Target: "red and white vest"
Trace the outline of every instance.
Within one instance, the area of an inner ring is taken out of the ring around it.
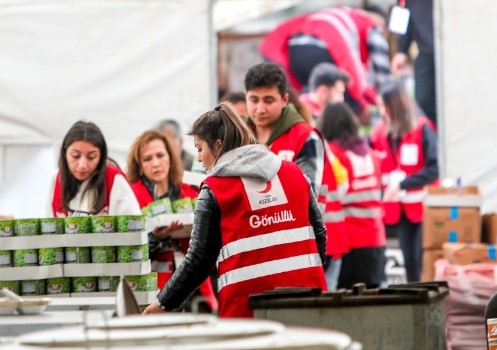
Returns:
[[[369,61],[368,34],[371,29],[377,25],[366,12],[360,9],[347,7],[336,7],[330,10],[340,17],[342,21],[350,31],[355,33],[359,40],[359,51],[361,60],[364,66],[368,69]]]
[[[269,60],[280,64],[286,70],[291,84],[298,90],[302,89],[302,85],[290,70],[288,41],[296,34],[300,33],[314,36],[326,43],[330,55],[333,59],[336,66],[346,71],[352,77],[346,88],[353,99],[358,101],[360,106],[365,106],[374,94],[374,90],[367,80],[367,65],[362,60],[362,55],[367,54],[362,47],[367,43],[365,35],[367,34],[366,25],[373,25],[373,21],[365,24],[363,16],[358,15],[351,16],[357,10],[339,7],[320,11],[295,17],[281,24],[272,31],[266,35],[260,47],[260,52]],[[355,23],[358,18],[362,21]]]
[[[383,222],[383,208],[381,202],[381,182],[380,161],[371,150],[365,156],[361,156],[354,153],[341,147],[336,142],[331,142],[330,147],[333,152],[348,171],[349,179],[349,187],[347,193],[342,199],[342,203],[345,216],[345,224],[349,237],[350,249],[382,247],[386,244],[385,228]]]
[[[220,306],[218,314],[222,317],[253,317],[253,312],[248,306],[248,296],[279,287],[319,287],[326,290],[325,277],[314,234],[309,218],[309,205],[310,195],[307,182],[296,164],[283,161],[276,177],[266,183],[247,178],[233,177],[207,177],[204,182],[210,187],[219,205],[221,213],[221,228],[222,246],[218,259],[218,293]]]
[[[323,217],[327,230],[327,255],[339,258],[344,254],[349,252],[349,247],[346,229],[344,223],[344,217],[337,187],[337,183],[332,168],[330,157],[333,156],[325,146],[325,155],[322,181],[317,198],[323,213]],[[295,161],[296,157],[300,152],[305,142],[308,138],[311,132],[314,131],[320,136],[319,132],[303,122],[294,125],[294,126],[275,140],[270,146],[270,150],[279,156],[282,160]]]
[[[377,152],[381,159],[382,185],[383,190],[393,181],[392,177],[396,177],[397,173],[402,172],[407,177],[421,170],[425,165],[425,156],[423,152],[422,141],[423,143],[422,130],[425,124],[431,125],[431,123],[426,117],[421,117],[417,119],[414,129],[402,137],[399,147],[395,152],[391,149],[388,138],[386,125],[382,122],[377,125],[370,134],[370,138],[372,146]],[[425,193],[425,187],[421,187],[406,190],[404,195],[399,196],[399,201],[391,202],[383,202],[385,212],[384,223],[390,225],[394,225],[398,223],[401,217],[402,209],[410,221],[414,223],[418,223],[422,222],[423,214],[423,206],[422,204]]]
[[[105,188],[104,207],[99,214],[108,214],[109,210],[110,194],[114,182],[115,176],[119,174],[125,176],[119,168],[107,165],[106,169],[105,184]],[[63,208],[62,199],[62,189],[61,182],[60,173],[57,173],[55,183],[52,204],[53,215],[56,217],[68,217],[68,212]]]

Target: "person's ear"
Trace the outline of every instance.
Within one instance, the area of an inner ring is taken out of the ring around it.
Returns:
[[[282,100],[285,106],[288,104],[289,100],[289,94],[287,91],[283,96]]]
[[[214,149],[216,153],[216,157],[218,155],[222,146],[222,141],[219,139],[217,139],[214,144]]]

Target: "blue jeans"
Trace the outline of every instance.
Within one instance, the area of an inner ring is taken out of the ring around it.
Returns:
[[[342,260],[343,259],[340,258],[336,259],[330,259],[330,261],[325,271],[325,276],[327,284],[328,290],[329,291],[336,291],[338,283],[338,280],[340,272]]]

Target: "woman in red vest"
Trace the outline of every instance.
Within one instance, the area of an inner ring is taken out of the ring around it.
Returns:
[[[338,281],[338,288],[345,288],[350,289],[356,283],[363,282],[369,288],[377,288],[386,281],[385,270],[385,249],[386,245],[385,228],[383,222],[383,210],[381,202],[380,162],[368,145],[367,141],[359,135],[359,120],[347,104],[342,103],[328,104],[318,124],[318,128],[329,143],[330,148],[333,153],[347,170],[349,178],[349,186],[346,194],[342,199],[342,204],[345,217],[345,227],[349,237],[350,252],[342,257],[342,264]]]
[[[77,121],[68,131],[63,140],[59,158],[59,169],[52,182],[50,210],[52,215],[58,217],[96,215],[141,215],[141,211],[136,198],[126,178],[119,168],[109,165],[107,161],[107,147],[102,131],[92,122]]]
[[[127,175],[133,190],[142,208],[159,199],[169,198],[171,202],[184,198],[197,199],[198,192],[186,184],[182,183],[183,169],[181,159],[175,145],[174,141],[159,131],[146,131],[135,140],[131,147],[128,157],[128,171]],[[171,235],[176,231],[183,228],[183,223],[174,220],[169,226],[160,228],[156,227],[149,234],[149,248],[152,261],[152,270],[158,272],[158,287],[161,288],[171,276],[176,267],[174,258],[175,252],[187,253],[189,238],[171,239]],[[200,285],[200,292],[207,298],[207,302],[210,308],[217,308],[213,289],[209,279]]]
[[[195,146],[198,150],[198,157],[209,173],[201,188],[196,207],[190,248],[183,262],[159,294],[157,302],[148,306],[144,313],[153,313],[174,310],[181,306],[187,296],[207,277],[217,263],[218,278],[219,316],[224,317],[253,317],[253,312],[248,305],[249,295],[281,287],[314,287],[326,289],[326,283],[322,264],[326,256],[326,232],[321,213],[308,179],[302,173],[296,164],[282,160],[262,145],[258,145],[253,133],[237,115],[229,104],[221,103],[217,108],[204,114],[194,122],[191,133],[194,137]]]
[[[414,102],[407,93],[402,82],[393,80],[387,83],[382,87],[378,101],[379,110],[383,117],[383,121],[378,124],[370,135],[370,141],[372,148],[378,151],[381,161],[383,196],[383,202],[385,213],[384,219],[387,229],[397,233],[401,249],[403,253],[407,280],[413,282],[419,281],[422,267],[422,240],[423,198],[425,194],[425,186],[438,181],[438,162],[437,137],[432,122],[426,118],[417,116]]]

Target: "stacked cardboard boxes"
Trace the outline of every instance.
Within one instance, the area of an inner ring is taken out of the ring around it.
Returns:
[[[476,263],[497,263],[496,245],[497,243],[497,214],[493,213],[494,214],[486,214],[482,216],[482,228],[481,243],[445,243],[443,247],[444,256],[451,264],[460,265],[466,265]]]
[[[427,189],[427,195],[424,201],[423,246],[423,264],[422,281],[429,281],[434,279],[434,262],[438,259],[444,257],[450,251],[454,250],[450,248],[444,249],[446,243],[480,243],[481,229],[481,221],[480,208],[482,199],[477,186],[472,186],[448,188],[429,186]]]

